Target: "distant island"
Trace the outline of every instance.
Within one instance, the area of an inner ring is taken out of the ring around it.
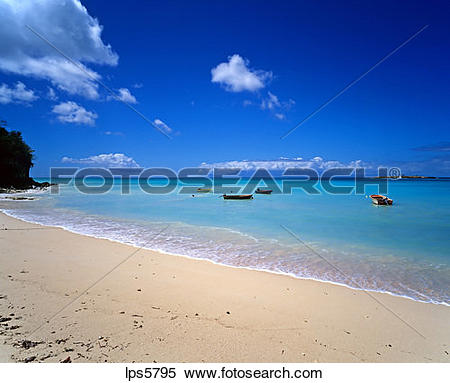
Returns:
[[[377,176],[372,178],[381,179],[437,179],[440,177],[432,176],[426,176],[414,175],[410,176],[404,175],[400,175],[402,176]]]
[[[19,131],[8,131],[6,128],[6,121],[1,120],[0,125],[0,188],[7,189],[2,191],[14,191],[10,189],[27,189],[35,187],[47,187],[51,185],[48,182],[40,183],[32,179],[29,175],[30,170],[33,165],[33,150],[24,141]]]

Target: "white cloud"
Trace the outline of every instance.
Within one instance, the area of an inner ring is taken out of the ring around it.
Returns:
[[[99,166],[108,167],[130,167],[128,168],[140,167],[140,165],[132,158],[122,153],[110,153],[108,154],[101,154],[88,157],[84,158],[77,159],[69,157],[63,157],[61,162],[66,163],[73,163],[78,164]]]
[[[445,155],[408,161],[393,160],[383,161],[369,161],[357,160],[349,161],[327,160],[319,156],[314,157],[310,159],[305,159],[301,157],[297,157],[293,158],[283,157],[273,160],[245,160],[227,161],[211,163],[203,163],[199,166],[209,168],[239,168],[244,171],[253,171],[260,168],[264,168],[270,171],[277,172],[281,172],[288,168],[309,168],[314,169],[319,173],[331,168],[349,167],[350,168],[365,168],[365,175],[376,175],[378,167],[387,168],[398,167],[403,175],[450,176],[450,155]]]
[[[162,130],[167,133],[171,133],[172,131],[172,129],[165,123],[159,119],[155,119],[153,122],[153,123],[158,129]]]
[[[306,160],[300,157],[292,158],[281,157],[280,159],[272,160],[240,160],[211,163],[202,163],[201,166],[211,168],[239,168],[245,171],[255,170],[259,168],[264,168],[268,170],[274,170],[281,171],[287,168],[311,168],[320,171],[335,167],[360,167],[364,166],[368,167],[368,164],[364,164],[361,160],[346,162],[342,162],[334,160],[326,160],[318,156],[308,160]]]
[[[25,85],[21,82],[16,82],[15,86],[11,86],[11,87],[4,83],[0,85],[0,104],[17,103],[29,103],[39,98],[35,94],[33,90],[27,89]]]
[[[224,86],[227,91],[235,92],[248,91],[253,92],[265,87],[267,81],[272,78],[272,74],[273,73],[261,70],[253,70],[248,68],[249,61],[236,54],[232,55],[234,56],[230,56],[228,62],[221,63],[211,70],[212,80],[213,83],[218,83]]]
[[[56,114],[59,121],[66,123],[73,123],[77,124],[93,126],[95,123],[95,119],[98,117],[96,113],[87,110],[83,107],[72,101],[63,102],[53,107],[52,112]]]
[[[267,97],[262,99],[261,104],[261,109],[265,110],[266,109],[271,111],[280,110],[286,111],[290,110],[293,105],[295,105],[295,101],[291,99],[287,101],[280,101],[278,97],[274,94],[272,92],[268,91]],[[275,114],[275,117],[279,119],[284,119],[285,115],[279,112]]]
[[[141,83],[135,83],[133,86],[134,88],[139,89],[143,87],[143,84]]]
[[[116,97],[110,96],[107,97],[108,100],[117,100],[122,101],[126,103],[132,104],[136,104],[137,102],[136,98],[135,98],[127,88],[121,88],[116,92]]]
[[[0,28],[0,70],[6,72],[50,81],[54,86],[71,94],[79,94],[91,99],[98,99],[98,86],[96,82],[71,63],[27,28],[27,24],[35,30],[68,56],[80,63],[89,74],[95,79],[99,79],[100,75],[86,66],[86,64],[94,64],[117,65],[118,55],[112,51],[111,46],[104,43],[101,38],[102,28],[97,19],[93,18],[79,0],[67,0],[63,1],[49,0],[31,1],[9,0],[0,2],[0,13],[2,17]]]
[[[123,136],[125,135],[121,132],[117,131],[105,131],[104,134],[110,136]]]
[[[54,101],[58,100],[58,96],[56,94],[55,90],[53,88],[49,87],[48,86],[47,98],[53,101]]]
[[[290,110],[295,103],[295,101],[291,99],[287,101],[282,101],[274,94],[270,91],[268,91],[266,96],[257,97],[260,99],[260,102],[254,102],[250,100],[243,100],[243,106],[245,107],[251,105],[258,105],[263,110],[267,110],[273,114],[273,116],[279,120],[283,120],[286,119],[286,112]]]
[[[269,91],[268,93],[268,97],[262,100],[261,104],[261,108],[263,109],[267,109],[272,110],[277,107],[280,107],[281,105],[280,101],[279,101],[278,97]]]

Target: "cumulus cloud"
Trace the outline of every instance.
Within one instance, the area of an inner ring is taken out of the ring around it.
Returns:
[[[101,154],[79,159],[68,157],[63,157],[61,162],[66,163],[80,164],[87,165],[107,167],[130,167],[128,168],[140,167],[140,165],[132,158],[122,153],[111,153],[107,154]]]
[[[265,87],[267,81],[272,78],[272,74],[273,73],[261,70],[253,70],[248,67],[249,61],[243,58],[239,54],[234,54],[228,58],[228,62],[221,63],[211,70],[212,80],[213,83],[218,83],[225,87],[226,91],[237,92],[248,91],[253,92]]]
[[[328,160],[318,156],[308,159],[300,157],[288,158],[290,157],[280,157],[274,160],[237,160],[209,163],[203,163],[199,166],[210,168],[239,168],[243,171],[253,171],[260,168],[264,168],[270,171],[277,172],[281,172],[288,168],[311,168],[320,173],[330,168],[338,168],[342,167],[357,168],[365,168],[365,175],[378,175],[378,168],[399,168],[402,175],[450,176],[450,153],[443,153],[438,156],[427,158],[408,160],[390,160],[376,161],[354,160],[350,161]]]
[[[300,157],[291,158],[283,157],[273,160],[237,160],[209,163],[203,163],[199,166],[210,168],[238,168],[244,171],[255,171],[256,169],[263,168],[273,172],[281,172],[288,168],[310,168],[315,170],[320,173],[331,168],[340,168],[344,167],[355,168],[364,168],[367,175],[376,175],[379,167],[389,168],[398,167],[403,175],[420,175],[443,176],[450,176],[450,154],[445,154],[434,158],[410,160],[409,161],[391,160],[381,162],[357,160],[349,161],[327,160],[319,156],[308,159]]]
[[[284,120],[286,118],[284,114],[282,113],[275,113],[275,117],[280,120]]]
[[[333,160],[326,160],[321,157],[317,156],[310,159],[304,159],[300,157],[294,158],[288,158],[284,157],[274,160],[240,160],[211,163],[202,163],[201,166],[211,168],[239,168],[245,171],[252,171],[261,168],[273,171],[282,171],[288,168],[311,168],[319,171],[323,171],[330,168],[341,167],[360,167],[364,166],[367,168],[372,167],[360,160],[344,162]]]
[[[136,98],[131,93],[128,88],[121,88],[116,92],[116,97],[110,96],[107,97],[108,100],[117,100],[122,101],[129,104],[136,104],[137,102]]]
[[[155,119],[153,122],[154,125],[159,129],[167,133],[171,133],[172,131],[172,129],[165,123],[159,119]]]
[[[35,94],[33,90],[26,88],[25,84],[19,81],[14,86],[10,86],[4,83],[0,85],[0,104],[17,103],[23,103],[27,104],[37,99],[38,98]]]
[[[64,123],[72,123],[91,126],[95,125],[95,119],[98,117],[96,113],[87,110],[83,107],[72,101],[63,102],[53,107],[52,112],[57,115],[58,120]]]
[[[71,94],[82,95],[93,100],[99,97],[97,83],[92,79],[99,79],[100,75],[85,65],[92,64],[117,65],[118,55],[112,51],[111,46],[104,43],[101,38],[102,28],[97,19],[93,18],[79,0],[49,0],[31,1],[10,0],[0,2],[0,13],[2,17],[0,28],[0,70],[6,72],[50,81],[54,86]],[[28,29],[27,24],[35,30],[68,56],[81,64],[89,76],[67,60]]]

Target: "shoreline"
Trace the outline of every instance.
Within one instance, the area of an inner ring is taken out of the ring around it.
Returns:
[[[394,307],[397,313],[425,335],[424,340],[386,310],[374,302],[364,290],[276,273],[223,265],[211,261],[141,249],[115,241],[78,234],[59,228],[33,224],[0,213],[0,223],[27,229],[41,227],[49,230],[21,230],[0,232],[7,244],[0,254],[6,272],[0,271],[0,277],[8,283],[5,292],[10,306],[23,308],[27,318],[18,334],[6,330],[10,345],[26,338],[28,331],[57,307],[56,302],[64,302],[78,290],[105,269],[105,264],[114,265],[121,258],[110,254],[137,252],[135,256],[114,272],[115,278],[108,278],[92,288],[92,293],[105,284],[110,287],[97,295],[99,300],[88,309],[78,302],[93,299],[90,291],[78,299],[67,310],[77,317],[84,312],[89,312],[88,316],[70,324],[70,316],[58,316],[54,319],[60,326],[47,325],[56,333],[64,333],[65,344],[78,339],[69,347],[60,346],[45,326],[34,341],[45,342],[28,349],[15,346],[14,360],[24,360],[30,353],[56,351],[44,361],[59,361],[61,355],[82,353],[81,361],[102,361],[105,353],[107,361],[149,361],[142,349],[158,350],[158,361],[334,361],[449,361],[447,345],[441,342],[449,336],[450,309],[444,305],[426,303],[378,292],[372,294],[387,307]],[[128,344],[131,356],[116,355],[114,349],[97,346],[104,339]],[[178,339],[161,348],[154,339],[167,339],[168,333]],[[145,331],[148,322],[163,333],[163,337]],[[112,309],[118,302],[140,313],[128,316],[129,309]],[[127,284],[135,284],[144,277],[141,288],[129,291]],[[93,336],[92,329],[87,329],[81,323],[88,323],[96,332],[109,334]],[[0,312],[3,317],[8,314],[4,311],[5,299],[0,299]],[[162,318],[155,315],[164,306],[169,309]],[[141,305],[143,299],[156,300],[154,304]],[[31,310],[22,300],[31,301],[35,307]],[[104,301],[103,295],[115,296],[113,300]],[[204,348],[195,349],[200,338]],[[221,345],[220,350],[211,349],[211,345]],[[7,257],[12,253],[20,253],[20,257]],[[45,265],[52,267],[55,272],[46,269]],[[183,331],[173,327],[176,322]],[[67,244],[72,244],[74,248],[67,249]],[[101,326],[111,321],[111,326]],[[81,343],[90,347],[76,346]],[[128,278],[136,273],[135,279]]]
[[[172,256],[195,260],[210,262],[212,264],[225,267],[261,272],[288,277],[300,280],[306,280],[329,284],[342,287],[361,292],[386,294],[395,297],[411,300],[415,302],[422,303],[445,306],[450,308],[450,303],[430,300],[429,301],[417,299],[406,295],[403,295],[384,290],[367,289],[350,286],[344,283],[329,280],[325,280],[311,277],[306,277],[298,276],[294,274],[280,271],[276,271],[268,269],[254,268],[246,266],[236,266],[219,262],[206,258],[198,258],[193,256],[165,251],[160,249],[154,249],[147,247],[143,247],[133,244],[123,242],[119,240],[87,233],[76,231],[63,226],[50,225],[46,225],[19,217],[5,211],[5,209],[0,209],[0,214],[4,214],[14,219],[24,222],[41,226],[61,229],[74,234],[108,241],[133,247],[137,249],[142,249]],[[238,233],[244,235],[246,234]]]

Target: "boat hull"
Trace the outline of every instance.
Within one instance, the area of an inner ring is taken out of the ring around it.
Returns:
[[[374,205],[384,206],[388,206],[393,204],[393,200],[385,196],[381,195],[371,195],[370,197]]]
[[[253,195],[252,194],[246,195],[226,195],[226,194],[222,196],[225,200],[246,200],[253,199]]]

